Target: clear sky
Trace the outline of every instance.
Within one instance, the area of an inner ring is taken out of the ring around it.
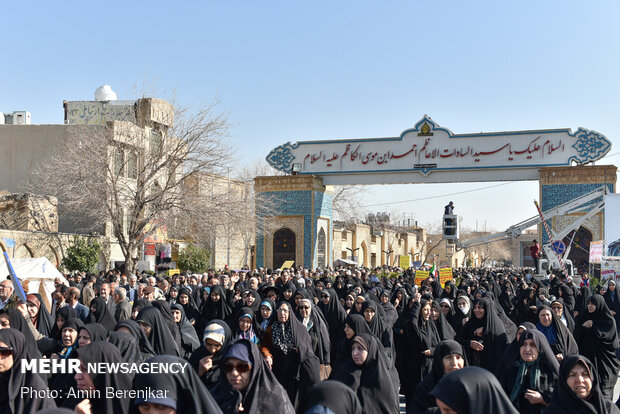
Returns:
[[[598,1],[270,1],[175,1],[37,2],[5,4],[0,15],[0,34],[4,44],[0,62],[0,111],[30,110],[34,124],[63,122],[62,100],[91,100],[96,87],[109,83],[121,99],[133,99],[143,83],[163,98],[173,92],[180,103],[196,107],[219,97],[219,109],[227,113],[234,125],[231,138],[238,165],[264,158],[274,146],[297,140],[398,136],[427,113],[439,124],[457,133],[584,127],[605,134],[614,144],[605,163],[620,164],[620,1]],[[368,208],[377,211],[388,209],[412,213],[421,224],[439,220],[444,205],[453,200],[465,226],[499,230],[535,214],[533,199],[538,197],[538,182],[514,183],[472,192],[499,183],[377,186],[368,188],[365,205],[433,197],[437,198]]]

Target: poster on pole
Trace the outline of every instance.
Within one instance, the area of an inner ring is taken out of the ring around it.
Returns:
[[[589,258],[589,262],[592,264],[600,264],[602,260],[603,252],[603,241],[592,241],[590,243]]]
[[[418,286],[421,286],[422,281],[423,281],[429,277],[429,271],[425,271],[417,270],[415,274],[414,284]]]
[[[620,256],[620,194],[610,194],[605,196],[605,228],[606,256],[613,256],[617,257]]]
[[[439,275],[440,283],[442,287],[445,287],[445,283],[453,279],[453,275],[452,268],[440,268],[439,271]]]

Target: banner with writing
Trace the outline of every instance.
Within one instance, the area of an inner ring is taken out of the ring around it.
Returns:
[[[414,284],[418,286],[420,286],[423,280],[427,279],[429,276],[429,271],[425,271],[417,270],[415,274]]]
[[[596,263],[601,263],[603,254],[603,241],[592,241],[591,243],[590,241],[589,261],[591,264]]]
[[[452,268],[440,268],[439,271],[439,277],[441,286],[444,287],[446,282],[452,280],[453,277]]]

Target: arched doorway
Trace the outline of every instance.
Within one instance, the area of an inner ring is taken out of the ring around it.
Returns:
[[[326,235],[324,229],[320,228],[317,239],[317,243],[318,247],[317,252],[317,263],[318,267],[322,268],[326,268]]]
[[[592,241],[592,234],[589,230],[582,226],[577,230],[570,233],[563,240],[567,247],[567,249],[572,238],[572,245],[568,257],[572,262],[575,270],[581,272],[588,271],[590,242]]]
[[[281,267],[285,261],[296,260],[295,254],[296,248],[296,237],[294,232],[290,229],[283,227],[275,232],[273,238],[273,268],[276,269]]]

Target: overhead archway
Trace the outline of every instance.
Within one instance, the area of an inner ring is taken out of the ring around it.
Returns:
[[[291,260],[296,261],[295,249],[296,245],[296,237],[294,232],[290,228],[283,227],[276,231],[273,236],[273,268],[276,269],[281,267],[285,261],[289,261]]]
[[[282,208],[259,217],[257,227],[263,229],[266,222],[276,220],[289,220],[293,217],[303,219],[303,228],[294,227],[297,237],[297,259],[303,264],[316,263],[316,251],[319,223],[323,219],[333,220],[333,185],[405,184],[540,180],[540,204],[544,212],[590,191],[593,185],[608,185],[613,193],[617,168],[613,166],[589,166],[585,164],[602,159],[611,149],[611,141],[598,132],[580,128],[574,132],[567,128],[555,129],[455,134],[425,115],[420,121],[397,136],[386,138],[288,142],[273,149],[265,159],[274,168],[291,175],[255,178],[255,192],[287,202],[275,203]],[[381,246],[373,245],[365,260],[379,264],[393,264],[398,253],[385,253],[392,249],[382,241]],[[267,231],[257,233],[257,247],[264,252],[257,257],[267,263],[273,255],[268,237],[273,233]],[[328,258],[334,250],[346,257],[342,244],[333,245],[333,226],[326,227]],[[424,257],[426,248],[423,242],[418,257]],[[361,245],[359,237],[352,249]],[[593,230],[595,238],[603,231]],[[421,240],[416,239],[416,249]]]
[[[60,259],[57,250],[51,245],[49,245],[49,249],[48,258],[52,263],[55,267],[59,267],[60,263]]]
[[[367,246],[365,241],[364,240],[361,244],[362,258],[361,263],[364,267],[368,267],[368,252]]]
[[[17,248],[14,254],[14,257],[19,258],[31,258],[35,257],[35,256],[31,248],[25,243],[17,247]]]

